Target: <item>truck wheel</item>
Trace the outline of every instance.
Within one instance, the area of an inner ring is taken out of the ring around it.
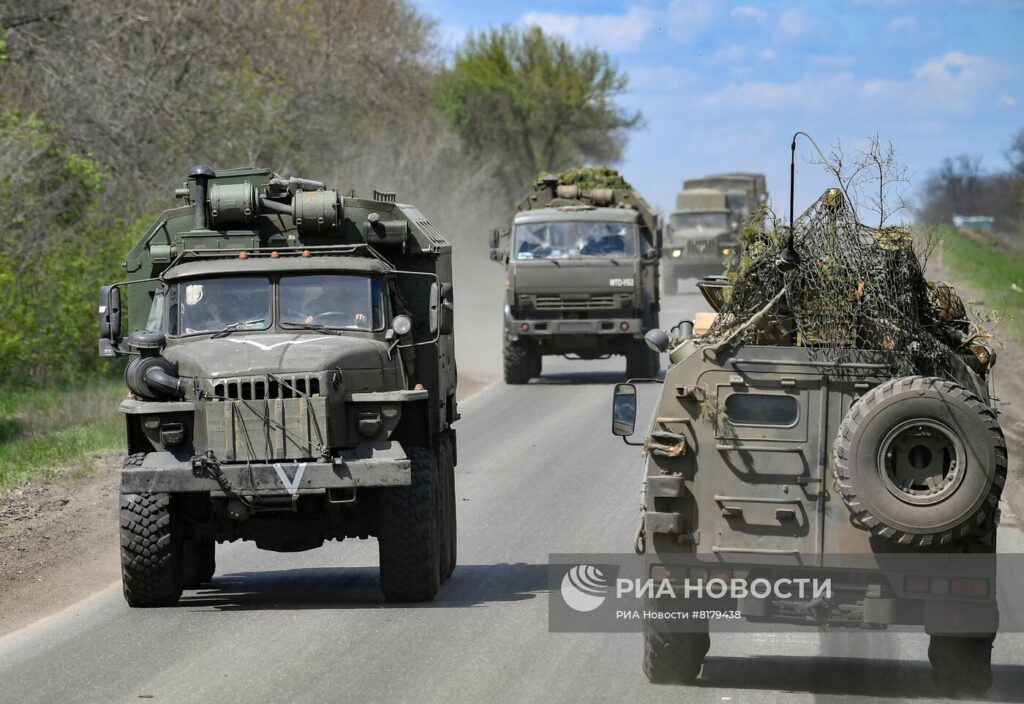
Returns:
[[[524,384],[528,383],[533,374],[536,363],[533,358],[537,354],[532,345],[522,341],[511,341],[506,339],[504,345],[504,380],[506,384]]]
[[[430,449],[408,447],[408,455],[411,460],[412,484],[408,487],[381,489],[377,516],[381,588],[387,601],[410,602],[431,601],[436,594],[440,581],[438,494],[439,482],[437,464]]]
[[[644,628],[644,647],[643,670],[649,682],[659,684],[691,684],[697,679],[710,646],[710,638],[708,633],[666,633]]]
[[[542,375],[543,356],[539,351],[535,351],[531,356],[532,361],[531,370],[531,378],[536,378]]]
[[[979,695],[987,691],[992,684],[991,655],[994,636],[978,637],[966,637],[931,635],[927,654],[932,667],[932,680],[943,692]]]
[[[632,341],[626,353],[626,378],[653,378],[658,373],[660,362],[658,355],[649,348],[643,340]]]
[[[210,582],[216,570],[216,544],[214,540],[201,540],[186,539],[183,543],[183,586],[187,589],[194,589],[203,584]]]
[[[121,570],[124,597],[131,607],[152,607],[173,605],[180,599],[183,587],[182,543],[179,524],[175,519],[174,505],[170,494],[127,494],[120,497]],[[125,464],[129,467],[136,456],[131,456]]]
[[[662,293],[666,295],[676,295],[678,291],[678,279],[674,272],[663,274],[661,285]]]
[[[457,561],[457,505],[455,489],[454,462],[454,454],[451,435],[447,432],[440,434],[437,445],[438,451],[437,461],[442,485],[444,489],[444,496],[441,504],[442,524],[443,528],[442,535],[440,578],[443,583],[454,571]]]
[[[874,534],[904,545],[924,547],[947,544],[965,538],[994,524],[989,518],[996,509],[1007,472],[1007,449],[996,416],[982,401],[957,384],[934,377],[903,377],[878,385],[853,404],[840,426],[835,447],[835,475],[837,488],[855,520]]]

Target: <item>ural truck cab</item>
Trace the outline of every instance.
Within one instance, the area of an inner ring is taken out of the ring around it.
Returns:
[[[670,215],[665,227],[666,237],[662,265],[662,288],[666,294],[675,294],[678,289],[678,279],[716,274],[720,275],[739,253],[739,230],[732,212],[729,208],[726,194],[712,189],[696,189],[679,192],[676,198],[676,210]]]
[[[457,561],[454,474],[457,420],[450,245],[415,207],[396,203],[394,194],[376,193],[369,200],[343,196],[315,181],[282,178],[263,169],[214,170],[197,166],[178,193],[187,205],[163,212],[126,257],[127,281],[100,289],[100,356],[130,356],[124,376],[130,395],[119,407],[125,418],[128,455],[121,477],[120,517],[123,594],[132,607],[175,604],[183,592],[213,578],[216,544],[245,539],[271,551],[306,551],[331,539],[378,538],[381,588],[389,601],[430,601]]]
[[[504,314],[504,379],[508,384],[522,384],[541,374],[543,355],[561,355],[581,359],[597,359],[617,355],[626,356],[626,374],[630,377],[653,377],[658,371],[658,356],[643,343],[644,333],[657,327],[660,304],[657,271],[661,235],[656,215],[647,204],[615,171],[582,169],[543,179],[520,204],[510,229],[491,233],[491,258],[506,265],[507,290]]]

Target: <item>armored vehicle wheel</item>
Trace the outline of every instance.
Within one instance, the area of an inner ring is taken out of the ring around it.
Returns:
[[[992,684],[991,655],[994,636],[980,637],[963,637],[932,635],[929,642],[928,655],[932,668],[932,680],[944,692],[980,695],[987,691]]]
[[[381,588],[387,601],[420,602],[433,600],[440,584],[439,495],[439,480],[437,464],[430,449],[408,447],[408,455],[412,462],[412,484],[408,487],[381,489],[378,508],[377,529],[379,548]]]
[[[649,348],[643,340],[632,342],[626,353],[626,378],[653,378],[659,372],[660,360],[658,354]]]
[[[444,495],[441,503],[442,527],[443,525],[440,559],[441,563],[440,570],[441,582],[445,581],[454,571],[457,561],[457,505],[455,489],[454,462],[454,451],[452,439],[450,433],[446,432],[440,434],[437,445],[437,458],[439,473],[444,490]]]
[[[708,633],[674,633],[660,632],[644,628],[644,647],[643,670],[649,682],[659,684],[686,684],[693,683],[699,675],[706,655],[710,647],[710,638]]]
[[[513,341],[506,339],[504,345],[504,381],[508,384],[524,384],[528,383],[535,369],[539,364],[533,357],[540,357],[532,344],[521,340]]]
[[[661,285],[662,293],[666,295],[676,295],[678,291],[678,279],[673,272],[672,274],[663,274]]]
[[[888,381],[869,391],[853,405],[841,424],[836,442],[835,473],[837,488],[855,520],[874,534],[902,544],[924,547],[944,544],[964,538],[993,523],[987,520],[996,509],[1007,472],[1007,449],[994,412],[964,388],[949,381],[925,377],[906,377]]]
[[[133,607],[153,607],[173,605],[179,600],[183,589],[181,524],[176,520],[174,503],[169,493],[152,494],[128,494],[120,496],[120,517],[121,563],[123,594],[128,604]],[[124,466],[140,466],[145,457],[145,452],[127,457]]]
[[[214,540],[201,540],[185,539],[183,543],[183,586],[187,589],[193,589],[210,581],[215,573],[216,569],[216,544]]]

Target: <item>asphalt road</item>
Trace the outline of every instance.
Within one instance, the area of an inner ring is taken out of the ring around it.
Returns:
[[[0,639],[0,702],[228,702],[381,701],[395,702],[648,701],[890,701],[903,698],[944,699],[929,682],[924,635],[805,633],[715,636],[700,685],[692,687],[648,685],[640,669],[640,634],[551,634],[547,628],[546,558],[550,552],[626,552],[636,525],[641,473],[640,454],[610,434],[610,385],[621,379],[621,360],[591,363],[546,360],[545,377],[526,387],[491,386],[461,404],[458,472],[460,564],[433,604],[405,607],[384,605],[377,588],[376,541],[350,541],[292,555],[262,552],[245,543],[218,547],[218,571],[212,586],[187,593],[177,608],[129,610],[115,585],[60,613]],[[1024,635],[1003,634],[996,640],[994,682],[988,700],[1024,703]],[[703,306],[697,295],[673,297],[664,323]],[[1005,525],[1000,541],[1024,553],[1024,538],[1018,525]],[[654,397],[652,387],[641,395],[641,414]]]

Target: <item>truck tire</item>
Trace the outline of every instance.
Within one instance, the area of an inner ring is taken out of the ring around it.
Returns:
[[[187,589],[194,589],[203,584],[210,582],[216,571],[216,544],[214,540],[203,540],[185,539],[183,543],[183,586]]]
[[[440,583],[439,527],[439,481],[437,465],[430,449],[412,447],[407,450],[411,463],[412,486],[381,489],[377,520],[380,566],[380,585],[386,600],[396,602],[430,602],[436,594]]]
[[[444,432],[439,435],[437,446],[437,461],[441,483],[444,488],[444,497],[441,503],[442,524],[443,528],[442,536],[440,576],[442,583],[452,574],[457,563],[457,505],[455,487],[455,472],[453,443],[450,432]]]
[[[660,632],[645,627],[644,632],[644,647],[643,670],[649,682],[657,684],[691,684],[697,679],[710,646],[710,638],[708,633],[680,633]]]
[[[652,378],[657,375],[660,365],[660,359],[658,354],[649,348],[643,340],[633,340],[626,352],[626,378]]]
[[[948,544],[992,528],[991,514],[996,510],[1007,472],[1007,448],[994,412],[965,388],[943,379],[916,376],[893,379],[870,390],[854,403],[841,423],[835,445],[835,485],[856,522],[874,534],[902,545],[922,547]]]
[[[979,695],[984,694],[992,685],[991,654],[994,636],[971,637],[940,635],[931,635],[927,654],[932,667],[932,680],[945,693]]]
[[[538,355],[532,344],[522,341],[511,341],[506,338],[504,345],[504,380],[506,384],[514,385],[527,384],[532,377],[536,364],[533,358]]]
[[[128,604],[133,607],[154,607],[174,605],[180,598],[183,588],[181,525],[175,519],[174,504],[170,493],[126,494],[120,497],[120,517],[121,563],[123,594]],[[143,455],[131,455],[125,462],[125,466],[140,466]]]
[[[542,374],[543,360],[543,356],[539,351],[535,351],[531,356],[532,365],[531,366],[531,378],[539,378]]]

